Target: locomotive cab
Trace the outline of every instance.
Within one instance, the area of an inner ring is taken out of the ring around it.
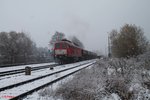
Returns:
[[[55,43],[54,48],[54,55],[55,61],[61,64],[75,62],[79,61],[84,60],[95,58],[95,54],[93,54],[93,53],[83,49],[76,45],[72,42],[68,40],[64,39],[66,40],[62,40]]]
[[[54,46],[54,57],[56,62],[57,60],[57,62],[62,64],[63,63],[69,63],[79,61],[79,57],[80,59],[82,55],[81,49],[74,45],[71,41],[67,40],[61,40],[63,41],[56,42]]]
[[[68,47],[68,46],[66,42],[63,41],[55,43],[54,48],[54,57],[56,62],[61,63],[59,64],[67,63],[67,59],[68,51],[67,53],[68,49],[67,51]]]
[[[55,46],[55,50],[54,53],[55,51],[55,56],[60,55],[67,55],[67,47],[68,47],[66,43],[60,42],[61,43],[56,43]]]

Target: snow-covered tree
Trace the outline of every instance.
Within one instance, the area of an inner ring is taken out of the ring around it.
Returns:
[[[120,30],[118,33],[116,30],[114,30],[110,32],[111,46],[111,51],[113,56],[118,57],[127,57],[136,56],[143,53],[147,50],[148,42],[145,37],[144,34],[143,30],[139,27],[138,27],[135,25],[130,24],[129,26],[129,24],[125,24]]]
[[[28,36],[24,33],[23,32],[19,33],[15,32],[16,31],[13,31],[9,32],[1,32],[0,35],[0,54],[5,58],[3,59],[7,59],[9,63],[14,63],[18,62],[18,60],[22,59],[26,60],[28,56],[32,54],[33,47],[35,46],[35,43],[31,40],[29,36]]]

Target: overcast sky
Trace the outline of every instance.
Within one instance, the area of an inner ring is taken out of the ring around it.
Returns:
[[[142,27],[148,39],[150,40],[150,0],[0,0],[0,32],[3,31],[9,32],[10,31],[15,31],[19,32],[22,31],[30,34],[31,38],[36,42],[37,46],[48,47],[48,42],[50,41],[51,37],[56,31],[65,33],[67,37],[74,35],[78,37],[83,43],[88,50],[99,50],[105,54],[107,50],[107,41],[108,33],[113,29],[118,29],[124,25],[125,23],[132,24]]]

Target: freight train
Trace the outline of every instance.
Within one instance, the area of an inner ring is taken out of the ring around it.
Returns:
[[[62,39],[64,40],[59,41],[54,44],[54,57],[55,61],[61,64],[68,63],[76,62],[79,61],[93,59],[97,57],[97,54],[83,49],[78,46],[72,42],[66,39]]]

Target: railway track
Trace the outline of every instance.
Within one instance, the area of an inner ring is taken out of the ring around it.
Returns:
[[[0,77],[8,75],[11,75],[25,72],[25,68],[21,68],[23,69],[12,70],[8,71],[0,72]],[[32,67],[31,70],[32,71],[43,69],[56,66],[59,64],[50,64],[52,65],[47,65],[35,67]]]
[[[73,65],[72,66],[67,68],[63,68],[59,70],[48,73],[39,77],[33,78],[20,82],[19,82],[15,84],[7,85],[9,86],[0,87],[0,98],[5,98],[7,100],[14,100],[22,98],[27,95],[42,88],[46,86],[54,83],[74,73],[80,70],[89,66],[90,66],[96,62],[94,61],[90,61],[85,63],[85,62],[81,64]],[[27,87],[29,88],[26,88]]]

